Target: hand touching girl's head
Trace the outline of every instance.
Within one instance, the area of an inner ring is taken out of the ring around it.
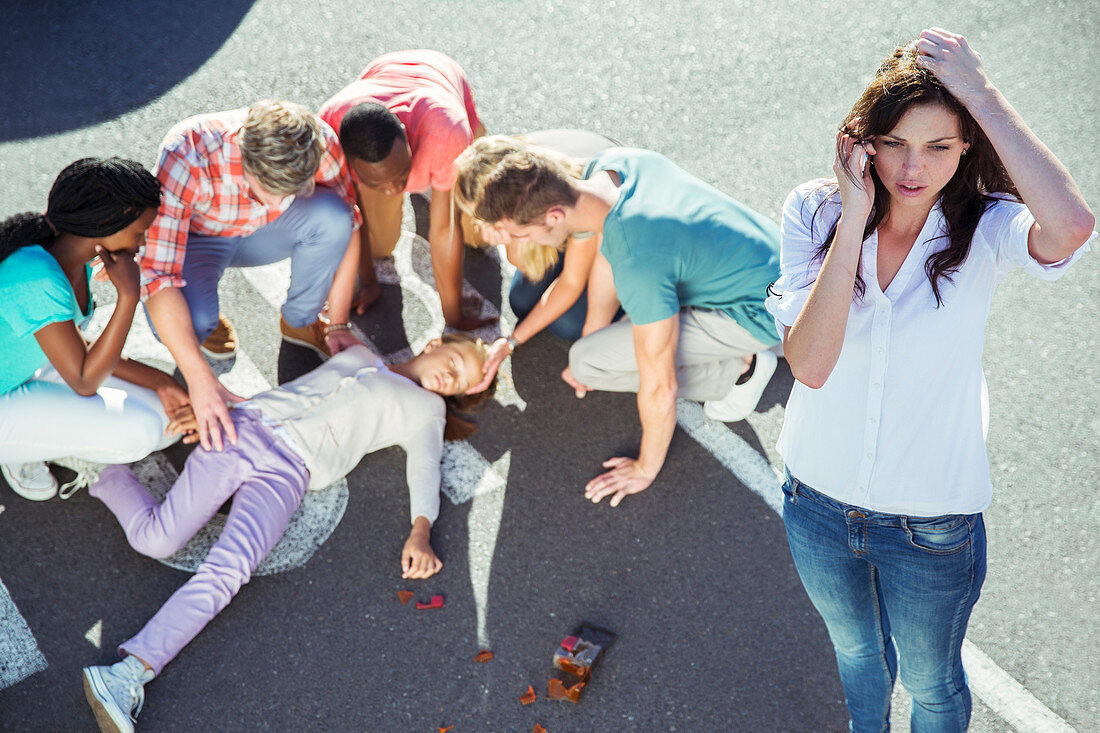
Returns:
[[[444,436],[445,440],[461,440],[476,432],[478,424],[470,418],[482,410],[495,393],[496,379],[486,390],[470,395],[465,394],[468,389],[482,380],[482,368],[488,356],[488,347],[483,341],[463,333],[454,332],[446,334],[430,342],[416,359],[417,364],[416,375],[421,386],[443,396],[447,407],[447,420]]]

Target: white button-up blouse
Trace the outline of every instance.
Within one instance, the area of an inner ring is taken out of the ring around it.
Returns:
[[[1067,260],[1042,266],[1028,254],[1027,240],[1034,218],[1024,205],[1004,198],[986,210],[979,223],[967,258],[949,282],[941,281],[942,306],[938,307],[924,266],[929,256],[947,247],[946,226],[938,204],[934,207],[910,252],[884,294],[877,280],[877,232],[863,243],[861,266],[866,295],[853,298],[839,360],[824,385],[817,391],[795,381],[777,448],[793,476],[834,499],[879,512],[917,516],[976,513],[988,506],[992,492],[983,426],[983,340],[993,292],[1006,273],[1019,266],[1036,278],[1054,281],[1090,247],[1086,244]],[[826,195],[824,178],[798,186],[785,201],[781,231],[781,275],[765,304],[782,336],[784,326],[792,326],[809,296],[822,262],[814,253],[840,214],[839,195],[815,212]]]

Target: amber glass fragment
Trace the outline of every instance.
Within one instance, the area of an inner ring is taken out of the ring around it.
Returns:
[[[411,591],[405,590],[401,590],[397,592],[400,601],[402,605],[406,605],[408,602],[415,594]]]
[[[522,705],[528,705],[533,703],[537,700],[537,696],[534,690],[533,691],[533,686],[529,686],[526,692],[521,695],[519,699]]]
[[[488,662],[492,660],[494,656],[492,652],[488,650],[483,649],[478,652],[474,657],[474,661],[480,663],[484,663]]]
[[[544,727],[537,723],[534,726],[532,733],[547,733],[547,731]]]
[[[442,727],[438,727],[438,733],[447,733],[453,729],[455,725],[449,725],[451,726]]]
[[[550,678],[548,688],[548,698],[558,700],[568,700],[572,702],[578,702],[582,691],[585,686],[585,682],[578,682],[567,689],[559,678]]]

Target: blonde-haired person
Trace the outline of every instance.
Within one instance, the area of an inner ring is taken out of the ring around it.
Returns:
[[[529,241],[555,247],[579,233],[601,234],[599,252],[612,271],[615,294],[627,316],[581,338],[570,348],[569,365],[561,375],[580,398],[592,389],[636,393],[643,438],[637,458],[615,457],[603,462],[608,471],[588,482],[584,495],[596,503],[606,496],[615,507],[627,496],[648,488],[663,466],[676,422],[676,398],[700,400],[708,417],[726,421],[744,420],[754,409],[777,364],[770,348],[779,341],[763,304],[768,285],[778,277],[778,230],[775,224],[651,151],[615,147],[594,155],[578,178],[537,146],[523,145],[489,167],[472,188],[474,216],[497,229],[506,240]]]
[[[219,313],[218,284],[226,268],[264,265],[290,258],[290,286],[281,311],[280,328],[285,341],[314,349],[323,359],[357,342],[348,328],[359,251],[349,246],[359,219],[349,169],[335,133],[311,111],[293,102],[265,99],[248,108],[196,116],[178,123],[164,138],[154,172],[165,190],[161,207],[147,235],[142,264],[145,305],[157,335],[172,354],[187,383],[202,447],[222,450],[224,433],[230,443],[237,439],[225,402],[239,399],[220,384],[203,356],[218,360],[234,357],[237,338],[230,323]],[[327,300],[328,325],[318,318]]]
[[[508,261],[517,268],[510,287],[509,301],[518,321],[511,334],[496,340],[485,366],[485,383],[494,376],[502,361],[520,345],[545,329],[564,340],[574,341],[607,325],[620,313],[609,266],[599,254],[600,235],[578,231],[556,246],[510,238],[488,224],[477,220],[473,213],[483,179],[493,174],[501,160],[529,146],[535,146],[557,167],[562,177],[580,180],[586,160],[602,151],[620,145],[611,138],[585,130],[559,129],[532,132],[513,136],[501,135],[479,138],[456,161],[457,176],[454,191],[456,204],[477,232],[466,235],[467,240],[504,245]],[[533,199],[528,206],[540,207],[540,201]]]

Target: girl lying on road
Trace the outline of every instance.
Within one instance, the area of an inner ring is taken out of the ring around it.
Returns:
[[[411,360],[388,368],[362,344],[340,352],[312,372],[237,405],[231,412],[239,440],[222,451],[194,451],[163,503],[157,504],[126,466],[106,467],[89,492],[112,510],[135,550],[153,557],[166,557],[178,551],[206,523],[230,496],[233,500],[222,534],[192,578],[175,592],[138,634],[118,647],[123,659],[114,665],[84,668],[84,690],[102,731],[131,731],[144,699],[144,687],[228,603],[283,534],[307,489],[324,489],[353,469],[365,454],[398,444],[404,447],[413,526],[402,552],[402,577],[424,579],[438,572],[443,565],[430,546],[430,532],[439,510],[440,465],[444,440],[464,439],[477,428],[460,414],[483,406],[494,389],[466,398],[468,387],[481,380],[487,350],[483,343],[462,334],[449,334],[428,344],[423,352]]]

